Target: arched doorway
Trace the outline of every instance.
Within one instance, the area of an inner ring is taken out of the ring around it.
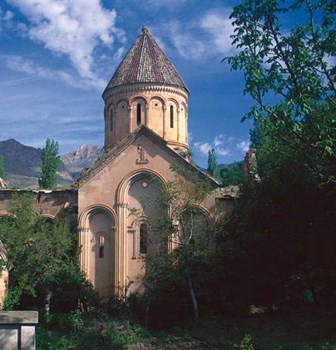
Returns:
[[[88,216],[88,228],[89,230],[88,235],[90,239],[89,266],[89,277],[95,288],[99,293],[100,295],[105,296],[109,295],[114,291],[115,259],[115,220],[112,213],[103,208],[96,208],[91,210]]]
[[[125,233],[123,242],[119,242],[120,260],[120,265],[125,262],[124,268],[120,276],[126,289],[126,293],[139,292],[142,288],[142,277],[146,271],[146,256],[156,250],[158,241],[154,241],[153,223],[157,219],[162,216],[162,211],[168,209],[162,207],[159,203],[159,198],[165,183],[161,176],[147,169],[143,169],[124,179],[119,188],[118,196],[119,202],[125,204],[119,207],[118,216],[120,226]]]

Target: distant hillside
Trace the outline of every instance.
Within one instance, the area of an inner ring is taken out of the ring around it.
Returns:
[[[232,163],[226,164],[218,164],[218,168],[221,169],[229,168],[232,167],[236,166],[240,166],[244,163],[243,159],[242,161],[236,161]]]
[[[36,188],[38,185],[38,179],[41,174],[41,159],[42,149],[24,145],[14,139],[10,139],[5,141],[0,141],[0,155],[4,156],[5,176],[10,187],[19,187]],[[62,156],[59,168],[58,177],[59,184],[66,184],[75,181],[83,168],[92,166],[102,149],[101,147],[92,145],[82,145],[75,151]]]

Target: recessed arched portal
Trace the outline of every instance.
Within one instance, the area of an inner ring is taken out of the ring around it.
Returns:
[[[160,241],[160,237],[154,237],[153,224],[164,214],[162,213],[168,209],[159,204],[161,191],[165,186],[165,181],[162,176],[148,169],[142,169],[126,177],[120,185],[118,191],[118,202],[124,204],[119,206],[118,216],[121,230],[125,232],[123,240],[119,242],[119,251],[120,255],[119,260],[127,262],[120,276],[123,282],[123,285],[127,286],[127,292],[137,292],[142,288],[141,277],[146,272],[145,260],[147,254],[152,254],[163,246]],[[124,225],[122,222],[124,217]]]
[[[114,215],[110,209],[104,206],[93,206],[84,212],[82,216],[83,225],[81,229],[82,257],[82,264],[88,275],[88,277],[100,295],[105,296],[111,295],[114,291],[115,271],[115,244],[116,240],[115,223],[115,219]]]

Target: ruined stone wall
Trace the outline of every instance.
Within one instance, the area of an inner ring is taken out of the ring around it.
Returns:
[[[19,199],[28,194],[32,194],[33,198],[33,205],[34,209],[42,214],[45,218],[52,219],[59,218],[67,220],[72,230],[75,230],[75,226],[77,225],[78,201],[77,190],[56,190],[52,191],[40,190],[22,190],[0,189],[0,216],[2,216],[10,214],[10,207],[13,200],[17,198]]]

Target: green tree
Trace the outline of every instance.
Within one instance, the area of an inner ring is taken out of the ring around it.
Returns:
[[[220,176],[222,183],[223,186],[231,186],[229,185],[237,186],[242,184],[244,179],[243,170],[243,163],[234,163],[220,169]]]
[[[212,149],[208,151],[208,166],[207,170],[208,174],[215,178],[219,178],[219,171],[217,163],[217,159],[216,154],[214,149]]]
[[[4,160],[3,156],[1,154],[0,156],[0,178],[2,178],[2,180],[5,176]]]
[[[39,187],[46,189],[52,189],[56,188],[57,184],[57,172],[59,165],[60,161],[59,152],[59,146],[57,141],[51,140],[48,138],[46,141],[46,145],[43,149],[41,158],[42,162],[41,168],[42,174],[39,180]]]
[[[238,53],[234,56],[227,58],[233,70],[243,70],[245,78],[245,93],[250,94],[256,103],[244,118],[253,118],[256,124],[261,123],[266,119],[270,122],[262,124],[263,129],[271,125],[277,129],[277,137],[287,142],[298,142],[310,153],[315,153],[318,161],[307,164],[316,180],[322,184],[326,184],[335,181],[335,175],[336,141],[335,94],[336,94],[335,77],[336,71],[335,60],[329,59],[336,56],[335,4],[333,0],[314,1],[308,0],[300,0],[289,2],[263,0],[245,1],[235,7],[231,15],[235,29],[233,37],[233,44],[238,48]],[[299,24],[289,29],[284,26],[287,16],[296,16],[302,18]]]
[[[176,171],[176,178],[168,183],[166,187],[160,186],[161,192],[157,199],[155,206],[162,208],[162,217],[151,219],[150,226],[149,244],[159,247],[154,254],[147,254],[145,258],[146,272],[145,280],[147,287],[147,294],[152,302],[162,300],[156,308],[162,310],[162,303],[168,305],[164,300],[167,294],[175,294],[177,299],[170,298],[175,305],[169,303],[169,315],[177,307],[191,305],[193,318],[198,320],[199,314],[199,308],[198,293],[202,287],[198,275],[199,271],[198,267],[206,258],[209,251],[210,241],[208,216],[199,208],[202,202],[211,191],[211,187],[207,180],[201,180],[195,172],[173,164],[172,168]]]
[[[35,308],[42,309],[46,307],[52,311],[67,311],[78,308],[78,301],[85,307],[95,298],[95,294],[80,269],[79,264],[76,239],[69,231],[67,224],[61,221],[48,222],[37,212],[33,210],[33,199],[32,194],[15,198],[10,208],[10,216],[2,217],[0,221],[0,239],[7,259],[1,260],[2,268],[6,268],[9,272],[8,288],[5,303],[5,309]]]
[[[336,38],[334,13],[336,6],[334,1],[319,1],[301,0],[290,2],[256,0],[243,2],[234,9],[231,17],[236,27],[233,42],[239,50],[236,55],[228,59],[234,70],[242,69],[245,76],[245,92],[250,94],[256,103],[245,117],[254,119],[255,127],[252,133],[252,143],[257,149],[258,171],[260,180],[251,179],[244,184],[231,216],[224,227],[224,236],[229,234],[239,247],[236,264],[236,276],[241,276],[240,285],[248,297],[250,303],[270,303],[278,299],[320,300],[334,294],[336,263],[333,252],[336,248],[334,231],[336,211],[336,194],[335,190],[336,170],[335,64],[327,61],[328,57],[336,54]],[[283,26],[283,20],[289,16],[301,16],[301,24],[289,29]]]

